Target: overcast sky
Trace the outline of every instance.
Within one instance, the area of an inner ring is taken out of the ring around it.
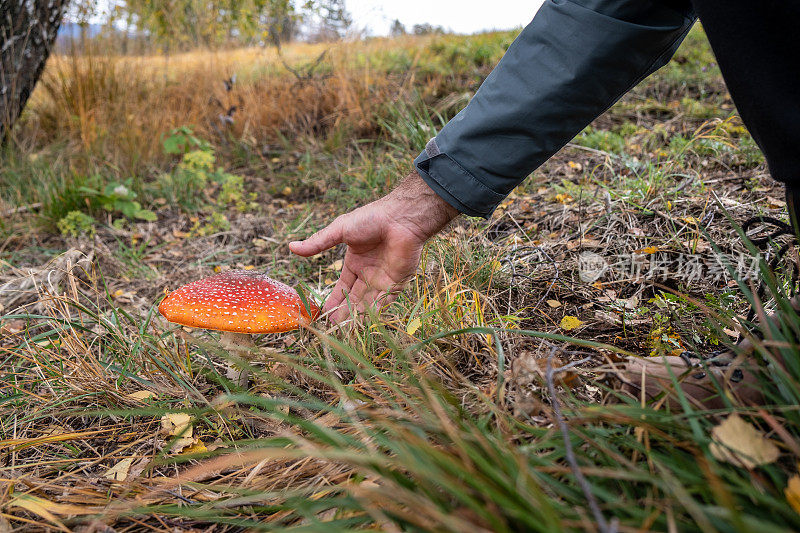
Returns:
[[[459,33],[473,33],[495,29],[510,29],[525,26],[531,19],[543,2],[543,0],[453,0],[345,0],[346,9],[351,13],[356,29],[367,29],[370,36],[388,35],[392,21],[398,19],[405,25],[408,31],[416,24],[428,23],[434,26],[442,26],[447,30]],[[110,0],[98,0],[94,3],[102,13],[109,9]],[[102,22],[106,17],[101,14],[92,22]]]
[[[387,35],[393,19],[399,19],[409,31],[414,24],[429,23],[459,33],[472,33],[494,29],[509,29],[523,26],[528,24],[544,0],[492,0],[488,1],[464,0],[345,0],[346,9],[350,12],[357,27],[369,29],[371,35]]]

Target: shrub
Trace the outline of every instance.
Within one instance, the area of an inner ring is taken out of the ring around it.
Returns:
[[[254,201],[258,198],[256,193],[246,193],[244,186],[244,177],[226,173],[223,176],[222,188],[217,196],[217,203],[220,207],[232,205],[239,211],[242,212],[257,208],[257,203]]]
[[[203,223],[198,219],[194,224],[190,231],[191,236],[196,236],[203,237],[224,231],[230,230],[230,223],[225,215],[219,212],[213,212],[205,223]]]
[[[76,238],[84,235],[92,238],[95,234],[95,220],[90,216],[80,211],[70,211],[66,216],[60,219],[57,223],[57,227],[62,235]]]
[[[109,183],[101,190],[90,187],[84,186],[79,189],[89,201],[90,205],[98,205],[103,209],[112,213],[119,213],[128,219],[136,219],[150,221],[154,221],[157,217],[152,211],[142,208],[141,204],[135,200],[137,194],[130,188],[131,182],[129,180],[124,183],[113,182]],[[95,181],[99,181],[98,177]]]
[[[217,185],[221,187],[217,200],[219,204],[226,206],[232,204],[241,212],[254,208],[253,201],[258,197],[255,193],[246,194],[244,190],[244,178],[225,172],[223,168],[216,166],[216,156],[212,147],[205,141],[193,135],[188,127],[176,128],[163,142],[165,153],[182,155],[180,161],[171,172],[161,174],[156,181],[157,193],[173,204],[188,212],[195,212],[203,208],[210,200],[208,191],[210,186]]]

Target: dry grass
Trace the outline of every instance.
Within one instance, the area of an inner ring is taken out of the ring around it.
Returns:
[[[119,57],[97,54],[86,57],[60,56],[52,58],[31,103],[19,137],[32,148],[63,142],[79,153],[90,154],[101,167],[134,174],[165,163],[160,142],[172,128],[192,124],[200,135],[218,144],[236,140],[258,152],[281,136],[313,135],[319,140],[335,137],[360,138],[377,134],[376,120],[388,102],[408,100],[413,90],[424,98],[435,97],[447,80],[441,73],[426,75],[416,68],[421,63],[434,68],[429,45],[431,39],[396,41],[378,39],[365,43],[285,46],[280,58],[275,50],[257,48],[218,52],[192,52],[169,56]],[[232,124],[219,121],[235,105]],[[236,82],[228,92],[223,82],[236,75]],[[287,68],[294,70],[296,75],[289,74]]]

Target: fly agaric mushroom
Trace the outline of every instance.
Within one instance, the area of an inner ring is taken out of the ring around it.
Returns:
[[[251,334],[276,333],[293,330],[319,317],[319,308],[312,302],[308,300],[308,311],[297,291],[287,285],[256,272],[241,270],[231,270],[190,283],[169,294],[159,305],[159,311],[168,321],[190,327],[220,331],[220,345],[241,353],[254,347]],[[247,385],[247,373],[243,371],[237,376],[240,385]]]

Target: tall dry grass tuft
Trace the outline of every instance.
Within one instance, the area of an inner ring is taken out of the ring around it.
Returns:
[[[285,47],[280,57],[274,50],[253,48],[221,52],[199,51],[170,56],[105,56],[101,51],[52,57],[17,136],[41,147],[60,142],[95,162],[112,167],[126,175],[164,164],[160,141],[171,128],[191,124],[200,135],[222,146],[233,140],[256,148],[280,138],[308,135],[323,139],[332,132],[352,138],[376,135],[380,131],[375,118],[387,104],[407,100],[410,94],[435,98],[448,77],[432,68],[421,81],[407,69],[425,55],[428,66],[433,59],[443,64],[447,58],[428,46],[433,40],[408,39],[398,42],[343,43],[334,45],[294,45]],[[224,82],[235,76],[232,89]]]

